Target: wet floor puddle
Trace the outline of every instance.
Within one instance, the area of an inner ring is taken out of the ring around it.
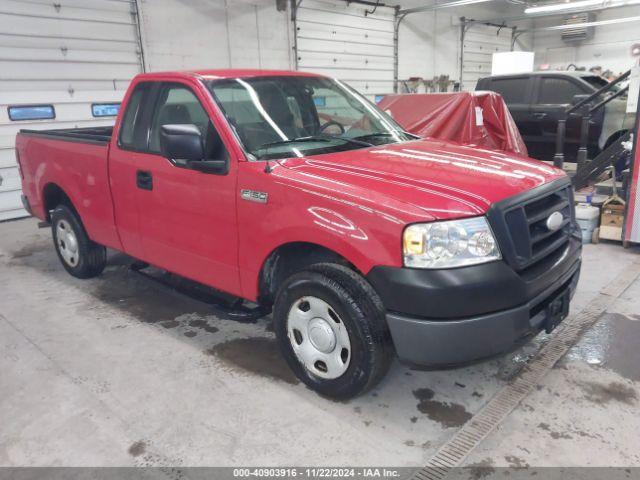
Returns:
[[[591,365],[598,366],[611,370],[630,380],[640,381],[640,335],[640,318],[628,317],[624,315],[612,313],[605,313],[597,322],[568,353],[566,359],[571,360],[579,360]]]
[[[419,400],[417,407],[420,412],[427,415],[430,419],[439,423],[444,427],[448,428],[461,426],[469,420],[473,415],[462,405],[451,402],[434,401],[435,392],[428,388],[421,388],[413,391],[415,398]]]
[[[209,305],[174,292],[167,288],[154,285],[153,281],[140,277],[137,273],[129,271],[127,267],[106,272],[95,286],[91,293],[99,300],[133,316],[145,323],[158,323],[167,328],[175,328],[180,324],[175,319],[183,314],[211,315],[212,311]]]
[[[295,384],[299,382],[280,353],[276,340],[272,338],[258,337],[236,339],[218,344],[205,352],[215,357],[233,369],[283,381],[290,384]]]

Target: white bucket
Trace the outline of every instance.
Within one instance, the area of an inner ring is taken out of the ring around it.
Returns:
[[[576,204],[575,210],[576,220],[581,229],[583,243],[591,243],[593,231],[598,225],[598,221],[600,214],[600,209],[591,205],[583,203]]]

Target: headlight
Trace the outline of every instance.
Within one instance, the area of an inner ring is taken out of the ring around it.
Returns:
[[[494,236],[484,216],[466,219],[409,225],[405,230],[403,237],[403,245],[404,265],[408,267],[433,269],[438,268],[448,268],[480,264],[500,259],[501,255]]]

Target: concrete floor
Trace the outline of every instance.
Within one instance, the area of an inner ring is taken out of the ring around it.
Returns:
[[[267,317],[252,325],[226,319],[210,306],[165,287],[128,270],[129,258],[111,252],[109,264],[102,277],[83,281],[67,275],[57,260],[48,230],[38,230],[33,218],[0,224],[0,466],[87,466],[172,465],[190,466],[273,465],[354,465],[421,466],[524,365],[547,340],[545,334],[508,355],[466,367],[439,371],[416,371],[395,362],[385,380],[373,392],[349,402],[337,403],[320,398],[295,380],[279,357]],[[640,280],[636,280],[544,379],[542,383],[467,459],[466,465],[503,466],[611,465],[640,466],[637,444],[640,373]],[[638,260],[638,250],[606,244],[585,247],[583,274],[571,311],[578,312],[631,262]]]

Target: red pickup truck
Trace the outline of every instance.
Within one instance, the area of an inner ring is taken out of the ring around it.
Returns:
[[[66,271],[80,279],[99,275],[106,264],[106,248],[117,249],[145,262],[271,309],[278,342],[290,367],[303,382],[323,395],[346,399],[369,389],[385,374],[394,350],[402,361],[422,365],[449,365],[486,357],[509,349],[517,342],[543,330],[550,332],[567,314],[580,271],[582,243],[574,219],[571,185],[564,172],[527,158],[440,141],[420,139],[403,131],[394,120],[343,82],[313,74],[278,71],[226,70],[142,74],[133,79],[114,127],[19,132],[16,142],[26,209],[51,226],[55,248]]]

